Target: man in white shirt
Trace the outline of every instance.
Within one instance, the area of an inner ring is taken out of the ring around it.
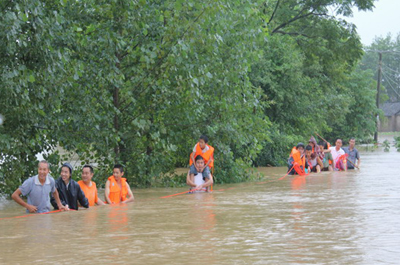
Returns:
[[[345,171],[347,170],[347,166],[346,159],[345,159],[341,160],[341,157],[343,155],[345,155],[345,153],[343,149],[341,148],[342,144],[342,140],[341,139],[337,139],[335,143],[335,147],[330,147],[331,153],[334,161],[334,165],[333,166],[335,170],[340,170],[342,167],[338,167],[338,164],[341,164],[339,163],[343,162],[343,170]],[[336,163],[340,160],[342,162]]]

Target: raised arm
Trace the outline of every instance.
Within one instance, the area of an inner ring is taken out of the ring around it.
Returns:
[[[192,151],[190,158],[191,156],[191,161],[192,161],[194,165],[195,163],[195,154],[197,153],[193,152]]]

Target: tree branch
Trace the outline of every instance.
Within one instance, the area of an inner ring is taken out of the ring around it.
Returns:
[[[278,8],[279,4],[280,4],[280,0],[278,0],[275,7],[273,12],[267,24],[271,24],[270,23],[274,17]]]
[[[323,13],[314,13],[315,10],[312,10],[312,11],[303,15],[300,15],[304,12],[302,11],[300,11],[295,17],[284,23],[283,23],[277,27],[272,31],[272,34],[276,33],[278,31],[282,28],[283,28],[292,23],[295,21],[311,16],[323,16],[327,14]]]

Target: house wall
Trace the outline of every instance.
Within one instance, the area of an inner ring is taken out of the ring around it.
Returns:
[[[385,117],[381,117],[378,122],[378,131],[381,132],[390,132],[391,130],[391,117],[387,117],[383,116]]]
[[[386,117],[380,118],[380,120],[378,126],[379,132],[396,132],[400,131],[400,115],[395,115],[397,116]]]

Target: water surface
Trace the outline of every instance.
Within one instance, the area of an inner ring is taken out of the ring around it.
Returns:
[[[399,169],[400,154],[393,150],[388,153],[379,150],[372,152],[362,152],[362,169],[345,172],[327,172],[311,175],[305,178],[288,176],[281,180],[277,180],[286,174],[285,168],[259,168],[266,176],[265,181],[230,185],[215,185],[214,192],[183,195],[162,199],[162,196],[183,192],[184,188],[134,190],[136,202],[126,205],[95,207],[85,210],[15,218],[0,219],[0,264],[32,263],[37,264],[72,263],[89,264],[118,263],[139,264],[399,264],[400,250],[400,192]],[[0,203],[0,218],[24,216],[24,209],[12,201]]]

